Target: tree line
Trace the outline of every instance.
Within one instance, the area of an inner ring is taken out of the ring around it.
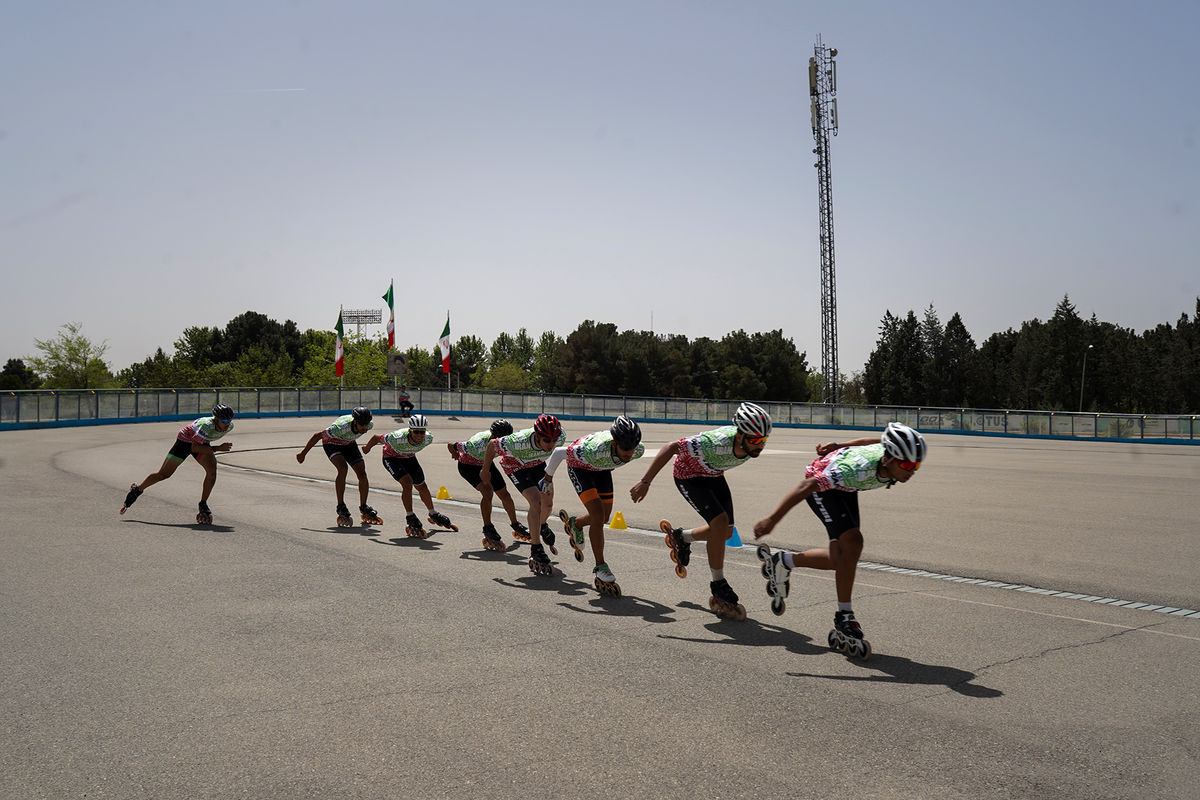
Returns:
[[[1174,325],[1162,324],[1141,334],[1097,319],[1082,319],[1066,296],[1046,322],[1035,319],[989,337],[978,347],[957,312],[944,325],[931,304],[919,318],[911,309],[903,317],[885,312],[875,347],[862,370],[841,378],[841,402],[878,405],[1104,411],[1128,413],[1193,413],[1200,408],[1200,297],[1193,318],[1184,313]],[[737,330],[717,339],[618,329],[616,324],[586,320],[564,338],[548,330],[535,339],[525,329],[501,334],[488,346],[476,336],[462,336],[452,345],[450,387],[460,389],[804,402],[819,399],[822,379],[782,330],[753,333]],[[104,358],[107,346],[90,341],[76,322],[63,325],[55,339],[35,341],[40,355],[9,359],[0,375],[0,389],[334,385],[334,332],[300,329],[290,320],[281,323],[249,310],[222,327],[188,327],[168,354],[160,347],[152,355],[113,374]],[[386,371],[387,341],[381,336],[348,335],[344,342],[345,385],[374,386],[392,383]],[[445,387],[439,348],[407,347],[407,386]]]

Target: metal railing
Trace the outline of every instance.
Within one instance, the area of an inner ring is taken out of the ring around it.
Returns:
[[[240,416],[263,417],[332,414],[361,404],[382,413],[398,413],[398,391],[392,387],[262,387],[252,388],[65,390],[8,391],[0,393],[0,430],[21,428],[185,419],[206,415],[218,400],[234,408]],[[1138,415],[1009,410],[925,408],[769,402],[760,402],[777,425],[801,427],[879,429],[894,419],[926,432],[1134,441],[1200,442],[1200,419],[1195,415]],[[569,419],[610,419],[622,413],[644,422],[721,423],[729,419],[738,402],[721,400],[505,392],[427,388],[409,388],[410,400],[419,411],[467,415],[529,417],[548,412]]]

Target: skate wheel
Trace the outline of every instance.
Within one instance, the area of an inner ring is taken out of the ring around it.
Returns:
[[[782,598],[775,598],[771,604],[771,610],[777,617],[783,614],[786,608],[786,604]]]
[[[686,578],[687,574],[687,568],[681,565],[677,564],[674,571],[678,578]]]
[[[764,575],[766,574],[767,564],[770,559],[770,550],[768,546],[759,544],[756,549],[756,554],[759,559],[764,562],[763,565]]]
[[[576,549],[574,553],[575,560],[578,562],[582,562],[584,559],[583,553],[580,550]]]
[[[738,604],[734,613],[733,618],[737,620],[742,621],[748,618],[748,613],[744,606],[740,604]]]
[[[835,630],[831,630],[828,635],[827,642],[830,649],[837,652],[841,652],[843,649],[843,645]]]
[[[663,533],[668,535],[668,545],[669,543],[669,535],[673,532],[673,527],[668,520],[660,520],[660,529]]]
[[[864,661],[869,660],[872,654],[872,650],[869,642],[865,640],[860,640],[860,658]]]

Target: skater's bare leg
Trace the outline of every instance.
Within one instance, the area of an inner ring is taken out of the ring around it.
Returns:
[[[358,481],[358,490],[360,501],[360,505],[366,505],[369,491],[369,482],[366,471],[364,461],[359,461],[352,465]],[[411,495],[409,501],[411,505]]]
[[[434,512],[433,499],[426,483],[423,483],[415,487],[422,502],[430,513]]]
[[[705,542],[707,555],[710,568],[717,570],[723,569],[726,546],[726,541],[732,536],[732,527],[727,514],[722,513],[706,525],[693,529],[692,535],[695,540]]]
[[[215,485],[217,477],[217,464],[215,456],[210,452],[197,455],[197,459],[200,464],[205,470],[205,476],[202,487],[202,494],[200,502],[206,503]]]
[[[137,487],[143,492],[151,486],[159,482],[170,478],[183,462],[167,456],[158,471],[148,475]]]
[[[400,479],[402,490],[402,502],[407,514],[413,514],[412,495],[413,484],[411,476],[405,475]]]
[[[863,548],[863,538],[860,529],[851,529],[841,534],[837,540],[831,541],[828,549],[818,548],[792,554],[794,567],[836,571],[835,579],[838,601],[849,603],[851,599],[857,564]]]
[[[490,486],[486,487],[481,483],[477,488],[481,492],[480,511],[482,519],[485,526],[492,525],[492,515],[493,497],[495,493]],[[515,513],[509,515],[515,520]],[[506,490],[503,494],[507,495]],[[509,501],[511,504],[511,497]]]
[[[589,500],[585,505],[589,515],[586,520],[589,526],[589,539],[595,560],[597,565],[604,563],[604,526],[608,522],[611,512],[612,504],[605,504],[598,498]],[[577,524],[581,525],[585,520],[576,520]]]
[[[500,498],[501,503],[511,523],[518,523],[515,503],[509,491],[505,488],[501,488],[495,492],[496,496]]]
[[[543,511],[542,494],[537,487],[529,487],[521,493],[528,503],[527,524],[533,544],[541,544],[541,536],[540,531],[541,525],[545,518]]]
[[[348,469],[345,459],[340,454],[331,459],[331,463],[335,466],[336,471],[335,484],[335,492],[337,500],[339,506],[344,505],[344,499],[347,473]]]

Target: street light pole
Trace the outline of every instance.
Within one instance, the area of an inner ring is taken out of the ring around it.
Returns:
[[[1082,372],[1081,373],[1081,385],[1080,392],[1079,411],[1082,412],[1084,387],[1084,383],[1086,376],[1086,364],[1088,352],[1093,349],[1094,345],[1089,344],[1084,352]]]

